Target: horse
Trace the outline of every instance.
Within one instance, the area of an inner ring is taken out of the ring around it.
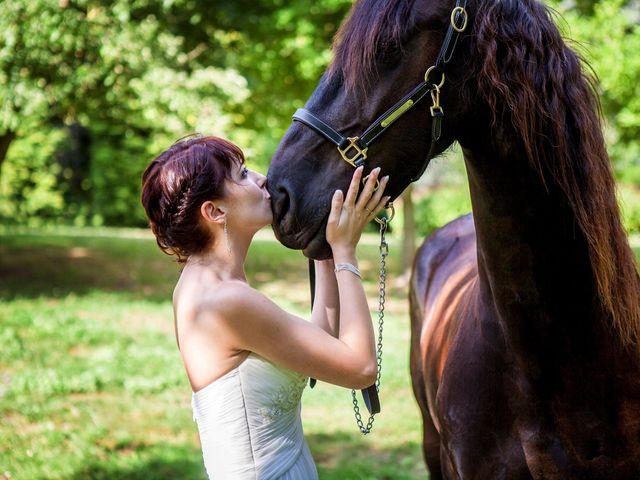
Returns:
[[[560,35],[551,10],[537,0],[357,0],[335,37],[332,62],[275,152],[266,178],[273,205],[275,235],[286,246],[302,250],[308,258],[330,258],[331,252],[323,233],[333,191],[347,188],[354,166],[379,167],[391,177],[386,190],[394,199],[439,155],[457,141],[463,153],[474,214],[457,220],[433,234],[417,253],[410,286],[411,332],[410,368],[414,391],[423,419],[423,453],[432,479],[640,479],[640,278],[620,217],[613,176],[602,132],[594,75]],[[369,125],[381,129],[384,122],[389,129],[372,144],[358,136]],[[427,82],[425,101],[411,102],[401,95]]]

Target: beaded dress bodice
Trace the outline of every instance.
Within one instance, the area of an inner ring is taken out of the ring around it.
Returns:
[[[237,368],[192,395],[194,419],[197,423],[202,446],[204,462],[209,478],[258,479],[317,478],[316,469],[304,438],[300,416],[300,399],[308,379],[297,373],[280,367],[255,354],[251,353]]]

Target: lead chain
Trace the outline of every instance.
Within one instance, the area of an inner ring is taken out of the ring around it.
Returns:
[[[380,219],[380,245],[379,249],[380,253],[379,288],[378,325],[377,358],[377,372],[375,385],[378,392],[380,391],[380,387],[382,363],[382,347],[383,337],[384,315],[386,282],[386,258],[388,255],[388,245],[385,238],[388,222],[387,218]],[[360,411],[358,401],[356,395],[356,391],[352,389],[352,400],[354,408],[354,413],[357,425],[362,434],[366,435],[371,432],[374,420],[375,414],[370,415],[365,428]]]

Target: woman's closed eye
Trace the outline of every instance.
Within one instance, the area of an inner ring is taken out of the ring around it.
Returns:
[[[241,178],[243,179],[247,178],[249,170],[248,172],[248,170],[245,166],[241,171]]]

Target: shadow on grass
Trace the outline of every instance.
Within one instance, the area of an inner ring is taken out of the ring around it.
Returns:
[[[313,452],[320,478],[324,480],[361,480],[365,479],[378,480],[404,480],[429,479],[418,452],[419,446],[414,442],[408,442],[393,448],[373,448],[365,443],[357,434],[333,433],[308,435],[307,439]],[[113,479],[126,480],[205,479],[206,475],[199,452],[179,447],[157,446],[150,451],[144,448],[135,452],[134,459],[128,459],[118,451],[110,458],[89,463],[71,475],[69,480],[109,480]]]
[[[181,268],[173,258],[161,253],[152,239],[134,239],[130,238],[50,235],[0,235],[0,299],[47,297],[60,298],[72,293],[80,296],[95,291],[124,293],[134,299],[143,299],[153,301],[166,301],[170,299]],[[255,286],[276,281],[306,282],[306,262],[300,253],[291,251],[273,241],[254,241],[246,266],[249,279]]]
[[[168,258],[153,248],[153,241],[147,240],[119,238],[103,238],[37,235],[0,236],[0,299],[41,297],[62,297],[71,293],[82,295],[93,291],[126,292],[137,298],[153,300],[167,300],[179,273],[179,268]]]
[[[174,459],[170,460],[154,458],[142,463],[128,466],[121,466],[104,463],[89,464],[68,478],[72,480],[166,480],[170,479],[201,480],[207,479],[203,465],[199,456],[193,454],[193,460],[187,459]]]
[[[306,436],[318,467],[319,475],[322,480],[354,479],[389,480],[405,480],[428,479],[429,477],[422,459],[421,446],[416,442],[410,441],[391,447],[378,447],[358,433],[337,432],[329,434],[312,434]]]

